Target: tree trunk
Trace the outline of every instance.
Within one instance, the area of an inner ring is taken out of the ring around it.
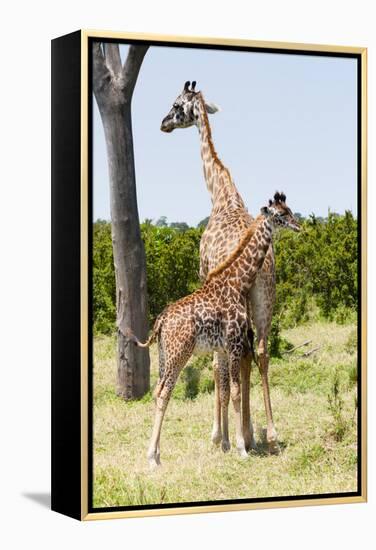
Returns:
[[[131,113],[131,98],[141,64],[147,48],[143,46],[130,46],[125,66],[121,66],[118,44],[106,44],[104,52],[96,42],[93,46],[93,87],[103,124],[106,142],[109,173],[113,252],[116,282],[116,302],[118,337],[117,386],[117,394],[127,400],[140,397],[150,389],[150,363],[148,350],[128,345],[123,335],[126,328],[131,328],[141,340],[146,340],[148,335],[146,269],[145,253],[140,230],[137,203]]]

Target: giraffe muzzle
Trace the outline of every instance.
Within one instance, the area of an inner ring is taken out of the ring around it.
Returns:
[[[160,129],[161,131],[167,133],[171,133],[173,129],[172,125],[170,124],[171,122],[171,118],[169,117],[167,117],[162,120],[162,121]]]

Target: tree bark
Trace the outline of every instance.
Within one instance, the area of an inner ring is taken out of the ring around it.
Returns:
[[[118,44],[105,44],[102,51],[100,43],[93,43],[93,88],[101,116],[104,129],[107,153],[110,187],[110,195],[112,238],[116,283],[116,297],[118,353],[117,362],[117,394],[127,400],[140,397],[148,391],[150,386],[150,362],[148,350],[128,345],[123,335],[126,328],[131,328],[141,340],[146,340],[148,335],[146,269],[145,253],[140,230],[137,203],[131,113],[131,101],[134,88],[147,47],[130,45],[126,62],[122,68]]]

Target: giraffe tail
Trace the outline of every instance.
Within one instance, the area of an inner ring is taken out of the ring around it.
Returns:
[[[133,342],[137,347],[144,348],[148,348],[151,344],[155,342],[159,334],[161,327],[161,320],[158,316],[156,320],[151,334],[146,342],[141,342],[136,336],[130,328],[127,328],[123,331],[121,331],[127,340],[129,342]]]
[[[254,332],[252,328],[250,327],[247,332],[249,350],[253,360],[257,366],[259,366],[259,362],[258,357],[255,350],[254,343]]]

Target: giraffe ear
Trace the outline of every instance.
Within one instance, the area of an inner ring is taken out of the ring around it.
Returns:
[[[268,207],[265,206],[260,209],[262,215],[267,216],[269,214],[269,210]]]
[[[212,114],[216,113],[216,112],[220,111],[220,107],[213,103],[205,103],[205,106],[207,113]]]

